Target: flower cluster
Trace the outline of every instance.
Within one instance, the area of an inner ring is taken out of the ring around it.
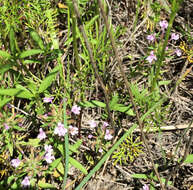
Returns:
[[[17,167],[20,165],[21,161],[18,157],[17,159],[12,159],[11,161],[11,165],[16,168]]]
[[[171,40],[175,40],[175,41],[179,39],[179,34],[173,33],[171,35]]]
[[[76,127],[74,127],[70,125],[69,127],[69,131],[72,136],[79,134],[78,133],[78,128]]]
[[[155,34],[152,34],[147,36],[147,40],[150,42],[154,42],[156,38],[155,39]]]
[[[162,35],[163,35],[165,31],[168,27],[168,22],[165,20],[163,20],[159,22],[159,26],[160,25],[162,31]],[[149,56],[145,59],[150,63],[152,63],[152,62],[157,60],[157,58],[155,54],[154,55],[154,51],[151,51]],[[149,43],[154,42],[156,39],[156,35],[155,33],[153,34],[146,35],[148,36],[146,37]],[[180,35],[176,33],[172,33],[170,38],[169,42],[173,40],[174,41],[175,41],[179,40],[180,36]],[[176,49],[174,52],[177,56],[181,56],[182,54],[182,53],[180,49]],[[166,50],[167,51],[169,49],[167,45]]]
[[[168,26],[168,22],[165,20],[161,21],[160,20],[159,24],[163,32],[165,31],[165,28],[166,30]]]
[[[45,152],[45,154],[44,159],[45,159],[48,164],[49,162],[49,164],[53,162],[54,159],[55,161],[55,158],[53,154],[53,150],[51,145],[46,145],[44,146]]]
[[[110,140],[114,137],[110,134],[110,132],[107,128],[104,139],[106,140]]]
[[[25,176],[25,177],[21,183],[23,187],[29,187],[30,185],[30,178],[27,176]]]
[[[43,100],[44,103],[52,103],[52,100],[55,98],[53,97],[44,97]]]
[[[93,130],[97,125],[96,121],[92,120],[90,120],[89,123],[90,126]]]
[[[71,113],[72,111],[75,115],[79,115],[80,113],[81,108],[76,105],[75,105],[73,107],[72,105]]]
[[[157,58],[155,54],[154,56],[154,51],[151,51],[150,54],[146,59],[149,63],[151,63],[155,60],[156,62]]]
[[[59,136],[65,136],[65,135],[67,132],[67,130],[61,122],[59,122],[57,127],[55,128],[54,133],[55,134],[57,134]]]
[[[9,130],[10,126],[8,124],[4,123],[5,130]]]
[[[41,140],[45,139],[46,137],[46,135],[42,128],[40,128],[39,131],[39,133],[37,137],[38,138]]]
[[[149,190],[149,186],[146,184],[144,185],[142,190]]]

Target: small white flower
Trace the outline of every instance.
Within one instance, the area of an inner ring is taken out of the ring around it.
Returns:
[[[78,133],[78,128],[76,127],[74,127],[70,125],[69,127],[69,131],[72,136],[79,134]]]
[[[37,137],[38,138],[41,140],[45,139],[46,137],[46,135],[42,128],[40,128],[39,131],[39,133]]]
[[[80,113],[81,108],[79,106],[75,105],[71,107],[73,108],[71,110],[74,114],[79,115]]]
[[[88,122],[90,123],[89,124],[92,129],[96,127],[97,125],[96,121],[92,120]]]
[[[61,122],[59,122],[57,127],[55,128],[54,133],[55,134],[57,134],[59,136],[65,136],[65,135],[67,132],[67,130]]]
[[[11,161],[11,165],[16,168],[17,167],[20,165],[21,161],[18,157],[17,159],[12,159]]]
[[[110,140],[114,137],[110,134],[110,132],[107,128],[106,133],[104,139],[106,140]]]
[[[175,52],[178,57],[179,57],[183,54],[182,53],[180,49],[176,49],[176,51]]]

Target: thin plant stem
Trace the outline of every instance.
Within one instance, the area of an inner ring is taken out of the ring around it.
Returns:
[[[108,31],[112,46],[113,50],[115,54],[115,56],[117,60],[120,72],[123,78],[127,89],[131,99],[131,101],[133,105],[136,115],[139,126],[141,132],[141,136],[144,143],[146,147],[150,157],[153,168],[158,179],[160,183],[162,190],[165,190],[164,186],[162,182],[159,174],[157,168],[154,163],[153,155],[152,155],[148,144],[144,133],[143,130],[143,124],[140,118],[140,116],[136,105],[134,99],[130,86],[129,82],[128,81],[125,73],[122,66],[122,62],[118,53],[118,52],[113,35],[112,29],[109,24],[108,19],[106,15],[104,10],[104,6],[101,1],[102,0],[98,0],[99,6],[101,10],[102,15],[104,19],[107,30]]]
[[[135,18],[134,22],[133,31],[135,31],[138,20],[139,15],[139,11],[141,4],[141,0],[137,0],[137,6]]]

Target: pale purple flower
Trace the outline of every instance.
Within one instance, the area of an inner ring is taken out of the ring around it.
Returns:
[[[103,122],[103,126],[104,128],[110,125],[106,122]]]
[[[21,123],[18,123],[18,126],[21,127],[23,126],[23,123],[19,122]]]
[[[142,190],[149,190],[149,186],[146,184],[144,185]]]
[[[11,107],[13,106],[9,103],[7,104],[6,104],[9,109],[13,108]]]
[[[179,34],[173,33],[171,35],[171,40],[178,40],[179,38]]]
[[[152,35],[148,35],[147,38],[148,41],[151,42],[155,41],[155,34],[150,34]]]
[[[49,164],[53,162],[53,160],[55,160],[54,154],[53,156],[51,152],[47,152],[44,157],[44,159],[45,159],[48,164],[49,162]]]
[[[107,128],[104,139],[106,140],[110,140],[114,137],[110,134],[110,132]]]
[[[45,152],[45,154],[44,159],[45,159],[47,163],[52,163],[53,160],[55,160],[55,158],[53,154],[52,155],[53,151],[52,146],[50,145],[46,145],[44,146]]]
[[[167,29],[168,25],[168,22],[165,20],[161,21],[160,20],[159,24],[162,30],[165,31],[163,30]]]
[[[4,124],[5,130],[9,130],[10,126],[5,123]]]
[[[89,134],[88,137],[89,139],[93,138],[93,135]]]
[[[79,106],[75,105],[71,107],[73,108],[71,110],[74,114],[79,115],[80,113],[81,108]]]
[[[48,114],[46,113],[43,115],[46,119],[48,116]]]
[[[175,52],[178,57],[179,57],[183,54],[182,53],[180,49],[176,49]]]
[[[40,128],[39,131],[39,133],[37,137],[38,138],[41,140],[46,138],[46,135],[42,128]]]
[[[99,152],[102,153],[103,151],[103,149],[101,148],[99,148]]]
[[[151,51],[150,54],[146,59],[149,63],[153,63],[152,62],[154,59],[156,62],[157,59],[156,54],[155,56],[153,51]]]
[[[46,153],[50,153],[50,155],[53,151],[53,149],[51,145],[47,145],[47,143],[44,147],[44,148],[46,152]]]
[[[52,103],[52,100],[55,98],[53,97],[44,97],[43,100],[44,103]]]
[[[25,176],[25,177],[21,183],[23,187],[24,186],[25,187],[30,186],[30,181],[28,176]]]
[[[165,49],[167,52],[169,48],[168,47],[167,45]]]
[[[79,134],[78,133],[78,128],[76,127],[74,127],[70,125],[69,127],[69,131],[72,136]]]
[[[92,120],[91,121],[90,119],[89,124],[92,129],[96,127],[97,125],[96,121]]]
[[[17,167],[20,165],[21,161],[18,157],[17,159],[12,159],[11,161],[11,165],[16,168]]]
[[[67,132],[67,130],[61,122],[59,122],[57,127],[55,128],[54,133],[55,134],[57,134],[59,136],[65,136],[65,135]]]

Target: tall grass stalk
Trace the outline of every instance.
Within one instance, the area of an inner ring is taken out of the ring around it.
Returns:
[[[66,183],[67,181],[67,177],[69,166],[69,142],[68,133],[66,133],[65,138],[64,148],[65,152],[65,171],[63,181],[62,190],[65,190]],[[67,127],[67,123],[66,108],[66,101],[64,97],[63,101],[63,105],[64,117],[64,127],[67,128],[69,127]],[[64,163],[64,159],[63,157],[63,161]]]
[[[133,29],[133,31],[135,31],[138,20],[140,7],[141,5],[141,0],[137,0],[137,5],[135,17]]]

